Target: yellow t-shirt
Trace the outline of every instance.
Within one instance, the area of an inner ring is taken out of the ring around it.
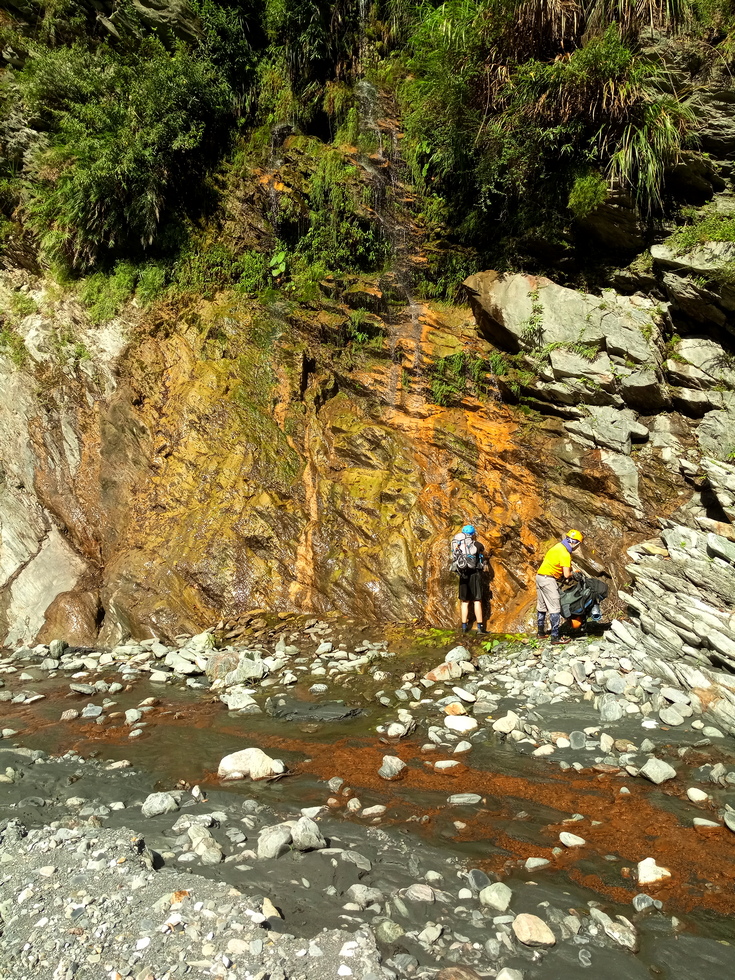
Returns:
[[[552,576],[558,579],[563,578],[563,568],[571,568],[571,555],[563,543],[560,542],[554,546],[547,552],[539,569],[537,574]]]

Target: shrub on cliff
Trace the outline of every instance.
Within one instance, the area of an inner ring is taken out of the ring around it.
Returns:
[[[17,82],[18,95],[30,125],[48,134],[31,155],[25,185],[25,208],[46,256],[80,271],[95,265],[103,257],[147,248],[153,243],[161,223],[172,214],[189,210],[200,195],[199,183],[216,150],[216,140],[226,135],[226,122],[231,111],[230,89],[209,62],[193,58],[182,47],[170,55],[157,40],[148,39],[134,55],[123,60],[104,47],[92,52],[79,46],[46,50],[28,62]]]

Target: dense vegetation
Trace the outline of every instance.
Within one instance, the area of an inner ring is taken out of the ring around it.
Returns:
[[[413,207],[430,233],[465,250],[438,250],[426,288],[449,292],[474,261],[510,261],[531,241],[569,242],[569,229],[604,200],[613,186],[628,189],[644,218],[669,207],[666,172],[692,138],[693,110],[670,83],[666,62],[647,49],[649,28],[661,28],[728,66],[735,50],[735,2],[725,0],[422,0],[195,0],[162,13],[132,0],[5,0],[0,28],[4,65],[0,98],[2,242],[14,260],[53,268],[58,275],[85,277],[86,299],[101,319],[134,290],[145,303],[174,281],[182,288],[205,292],[233,282],[248,292],[300,281],[302,286],[331,270],[379,269],[396,243],[378,222],[359,165],[375,150],[373,133],[366,127],[356,86],[367,77],[399,107],[405,131],[401,151],[417,193]],[[270,238],[243,250],[210,242],[205,232],[242,169],[267,166],[275,126],[300,139],[311,169],[298,194],[277,202]]]

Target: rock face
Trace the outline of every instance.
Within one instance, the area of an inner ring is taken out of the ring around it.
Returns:
[[[633,562],[627,567],[635,587],[619,597],[629,605],[630,623],[614,623],[606,637],[638,668],[690,693],[684,696],[672,689],[661,711],[662,720],[673,714],[682,719],[688,717],[695,702],[719,729],[735,732],[735,599],[735,465],[705,458],[702,462],[703,475],[697,493],[669,520],[664,521],[660,538],[628,549]],[[658,782],[672,777],[676,770],[659,760],[650,760],[641,772]]]
[[[349,372],[324,347],[317,364],[295,352],[314,332],[311,320],[296,331],[287,321],[273,322],[276,340],[265,348],[253,343],[254,314],[245,309],[208,308],[203,334],[156,331],[139,310],[102,326],[92,325],[76,300],[56,300],[38,280],[29,280],[40,311],[18,325],[29,355],[22,368],[0,353],[0,451],[4,465],[0,512],[3,546],[0,562],[0,641],[11,645],[59,636],[83,644],[197,632],[255,608],[307,611],[351,610],[364,619],[423,619],[443,626],[455,618],[456,579],[447,566],[447,540],[469,513],[483,515],[483,541],[493,555],[493,615],[496,628],[516,626],[532,598],[526,591],[540,550],[579,507],[607,512],[608,504],[590,499],[588,485],[616,494],[617,478],[581,451],[559,461],[564,431],[540,433],[517,440],[518,420],[511,409],[468,388],[447,406],[435,405],[427,382],[436,361],[478,343],[484,356],[491,352],[469,320],[459,328],[425,306],[418,311],[430,340],[412,343],[411,358],[421,365],[421,377],[406,368],[400,379],[387,355]],[[64,366],[57,362],[56,324],[69,323],[90,357]],[[561,465],[572,477],[564,499],[547,494],[547,473]],[[240,371],[243,362],[257,370],[263,388],[243,393]],[[519,519],[525,528],[521,554],[506,532]],[[9,305],[13,284],[0,273],[0,301]],[[336,302],[330,316],[336,332],[348,313]],[[592,381],[608,371],[604,357],[590,368]],[[222,338],[216,349],[204,339],[208,330]],[[625,503],[626,520],[637,520]]]

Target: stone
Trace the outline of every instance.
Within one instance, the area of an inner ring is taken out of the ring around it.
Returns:
[[[560,841],[568,848],[575,848],[583,846],[587,843],[584,838],[568,832],[562,832],[559,836]]]
[[[444,721],[445,727],[458,733],[465,734],[477,728],[478,724],[477,720],[471,717],[461,716],[445,716]]]
[[[723,817],[725,825],[728,829],[735,833],[735,813],[731,811],[726,810]]]
[[[242,687],[237,686],[231,688],[220,696],[220,700],[227,706],[229,711],[241,711],[250,709],[254,706],[260,710],[254,698]]]
[[[457,679],[462,676],[462,669],[459,662],[443,663],[431,670],[425,675],[425,679],[431,681],[439,683],[451,680]]]
[[[273,859],[277,858],[288,850],[292,840],[291,828],[281,825],[276,825],[263,828],[260,833],[257,846],[257,855],[259,859]]]
[[[257,780],[265,779],[285,772],[286,768],[282,760],[272,759],[257,747],[240,750],[225,757],[220,761],[218,769],[218,778],[232,780],[246,778]]]
[[[649,759],[638,773],[657,785],[677,777],[677,771],[667,763],[654,757]]]
[[[428,945],[431,945],[439,939],[443,931],[443,926],[439,924],[427,923],[427,925],[417,937],[419,941]]]
[[[389,781],[399,778],[406,768],[406,763],[397,757],[389,755],[385,755],[378,773],[382,778]]]
[[[521,726],[520,720],[517,714],[510,710],[504,717],[496,720],[492,726],[493,730],[501,734],[508,734],[516,729],[520,730]]]
[[[360,883],[356,883],[349,887],[345,893],[345,897],[361,909],[365,909],[368,905],[383,902],[383,894],[379,889],[370,887]]]
[[[500,912],[505,912],[509,907],[512,897],[512,890],[502,882],[495,882],[482,889],[479,893],[479,900],[481,905],[495,909]]]
[[[625,712],[624,705],[613,695],[609,693],[601,695],[599,703],[600,717],[602,723],[611,723],[619,720],[624,716]]]
[[[645,885],[658,883],[671,877],[670,871],[663,867],[657,865],[654,858],[649,857],[639,862],[637,868],[638,885]]]
[[[569,671],[564,670],[555,674],[553,679],[555,683],[563,686],[570,687],[575,683],[574,675]]]
[[[469,650],[463,646],[459,645],[450,650],[445,656],[445,663],[451,663],[462,662],[471,660],[471,654]]]
[[[518,941],[527,946],[534,947],[551,947],[557,943],[553,933],[547,924],[540,918],[528,913],[521,913],[513,920],[512,929]]]
[[[362,809],[361,816],[364,818],[374,818],[383,816],[387,809],[387,807],[383,805],[376,805]]]
[[[522,971],[505,967],[500,970],[496,977],[496,980],[524,980],[524,975]]]
[[[524,866],[525,870],[530,871],[538,870],[549,865],[550,861],[548,859],[540,857],[530,857],[525,860]]]
[[[326,842],[316,822],[306,816],[302,816],[296,823],[291,830],[292,839],[294,847],[300,851],[306,851],[323,849],[327,846]]]
[[[429,885],[421,883],[414,883],[403,892],[404,897],[412,901],[416,901],[428,903],[433,903],[435,900],[434,890]]]
[[[469,703],[473,703],[477,701],[477,699],[475,695],[458,686],[452,687],[452,692],[458,696],[462,701]]]
[[[578,731],[572,731],[569,736],[569,740],[572,750],[581,750],[586,747],[587,737],[585,733],[577,730]]]
[[[709,795],[702,790],[696,787],[687,788],[686,794],[689,800],[696,803],[706,802],[709,798]]]
[[[164,792],[150,794],[142,804],[141,811],[142,816],[147,817],[152,817],[172,812],[178,811],[180,807],[179,802],[175,796],[170,793]]]
[[[404,934],[404,930],[402,926],[394,921],[389,919],[383,919],[374,925],[373,930],[378,942],[389,945],[398,941]]]
[[[237,665],[235,669],[226,674],[224,679],[227,686],[233,686],[247,684],[248,682],[260,680],[268,674],[268,668],[261,658],[259,653],[247,651],[240,655]]]
[[[661,721],[665,724],[672,727],[676,727],[683,724],[685,720],[675,704],[660,710],[659,715]]]
[[[448,798],[448,803],[455,806],[466,805],[473,805],[481,802],[482,798],[480,794],[466,793],[461,793],[459,794],[454,794]]]

